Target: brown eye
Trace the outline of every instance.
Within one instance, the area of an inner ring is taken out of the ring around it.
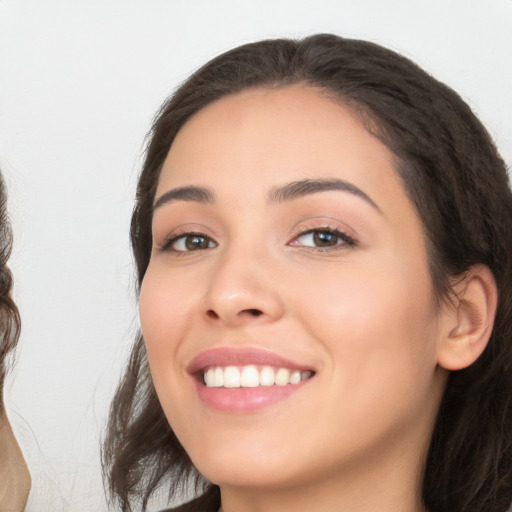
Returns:
[[[209,245],[209,238],[199,235],[188,235],[185,239],[185,245],[188,250],[207,249]]]
[[[167,247],[177,252],[185,252],[209,249],[210,248],[216,247],[217,244],[210,238],[204,235],[200,234],[189,233],[189,234],[182,235],[171,240]]]
[[[327,231],[314,231],[313,234],[313,240],[314,244],[318,247],[329,247],[337,245],[340,237],[336,233]]]
[[[316,229],[307,231],[298,236],[289,245],[296,246],[306,247],[314,249],[339,249],[356,246],[356,242],[350,237],[344,233],[336,229]]]

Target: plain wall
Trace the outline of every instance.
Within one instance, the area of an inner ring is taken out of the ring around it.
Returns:
[[[349,0],[279,0],[248,2],[232,0],[203,1],[139,0],[1,0],[0,5],[0,165],[8,185],[15,243],[11,264],[15,277],[15,296],[21,310],[23,329],[15,367],[9,376],[6,389],[8,411],[32,472],[33,488],[26,512],[106,510],[99,463],[99,444],[109,404],[138,324],[128,240],[129,221],[145,133],[160,102],[201,63],[234,46],[262,38],[283,36],[298,37],[317,32],[333,32],[345,36],[369,39],[404,53],[457,90],[467,100],[491,132],[508,164],[512,161],[512,0]]]

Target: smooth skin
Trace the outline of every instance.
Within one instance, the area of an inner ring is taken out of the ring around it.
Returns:
[[[5,412],[5,408],[0,403],[0,511],[5,512],[19,512],[23,511],[27,501],[31,485],[31,478],[20,448],[15,437]]]
[[[414,512],[424,510],[419,491],[423,464],[448,372],[471,364],[485,348],[490,334],[496,306],[496,290],[491,273],[484,267],[475,267],[458,285],[459,299],[437,305],[429,273],[423,227],[394,168],[393,154],[365,129],[354,112],[315,88],[297,85],[271,89],[260,88],[225,97],[201,110],[180,130],[164,163],[157,191],[153,223],[154,248],[140,293],[140,318],[155,387],[170,425],[200,472],[221,488],[223,512],[284,511]],[[247,347],[267,350],[315,370],[315,376],[291,397],[249,414],[213,410],[200,400],[187,366],[200,352],[215,347]],[[160,198],[179,187],[202,187],[209,191],[207,198],[190,197],[158,202]],[[311,181],[324,183],[299,194],[276,194],[276,189]],[[325,182],[349,184],[346,190],[325,186]]]

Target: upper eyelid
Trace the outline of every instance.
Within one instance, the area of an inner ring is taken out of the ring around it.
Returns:
[[[162,244],[157,247],[159,251],[164,252],[170,251],[178,255],[184,255],[188,253],[202,252],[219,246],[218,242],[210,236],[203,233],[187,231],[182,233],[168,236]],[[331,228],[323,227],[303,230],[298,233],[285,244],[292,247],[294,242],[307,235],[317,232],[327,232],[335,234],[339,237],[339,243],[332,246],[320,247],[322,246],[315,247],[307,245],[297,244],[297,247],[307,248],[312,251],[320,251],[324,252],[335,251],[356,247],[359,242],[339,228]],[[208,239],[209,243],[213,241],[214,247],[207,247],[195,250],[180,250],[173,248],[173,244],[177,243],[179,240],[189,236],[200,236]]]
[[[210,227],[200,223],[190,222],[183,222],[172,228],[164,229],[166,227],[163,225],[155,229],[155,224],[152,225],[153,242],[156,247],[161,248],[166,245],[172,240],[186,235],[198,235],[207,237],[215,242],[218,237],[217,231]]]
[[[327,217],[325,218],[311,218],[303,220],[297,223],[292,230],[292,236],[295,237],[305,234],[312,231],[335,231],[356,241],[357,237],[353,229],[336,219]]]
[[[290,243],[304,236],[317,232],[326,232],[336,234],[343,240],[347,243],[351,245],[357,245],[358,243],[354,236],[350,235],[344,230],[337,227],[326,227],[320,227],[307,229],[299,232],[293,236],[289,243]]]
[[[219,243],[211,236],[202,232],[196,231],[190,231],[188,230],[181,233],[174,233],[167,236],[159,247],[162,251],[172,246],[171,245],[179,240],[188,236],[200,236],[205,238],[213,242],[216,246]]]
[[[292,229],[290,229],[288,239],[285,243],[288,244],[293,240],[308,233],[316,231],[325,231],[338,232],[342,237],[347,239],[355,245],[359,245],[359,240],[353,229],[346,225],[336,218],[327,216],[326,217],[318,216],[303,219],[296,223]],[[212,241],[218,246],[220,242],[218,238],[222,238],[218,231],[209,226],[199,223],[190,222],[179,225],[171,230],[163,237],[154,234],[153,238],[156,249],[164,249],[180,237],[188,235],[197,235],[206,237]],[[157,242],[160,237],[161,243]]]

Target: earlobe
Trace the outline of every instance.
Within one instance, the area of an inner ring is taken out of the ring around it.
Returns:
[[[445,305],[445,331],[438,347],[438,362],[440,366],[448,370],[459,370],[467,367],[477,360],[488,344],[492,331],[496,312],[498,295],[495,280],[489,268],[483,265],[474,265],[464,277],[454,285],[455,298],[452,304]]]

